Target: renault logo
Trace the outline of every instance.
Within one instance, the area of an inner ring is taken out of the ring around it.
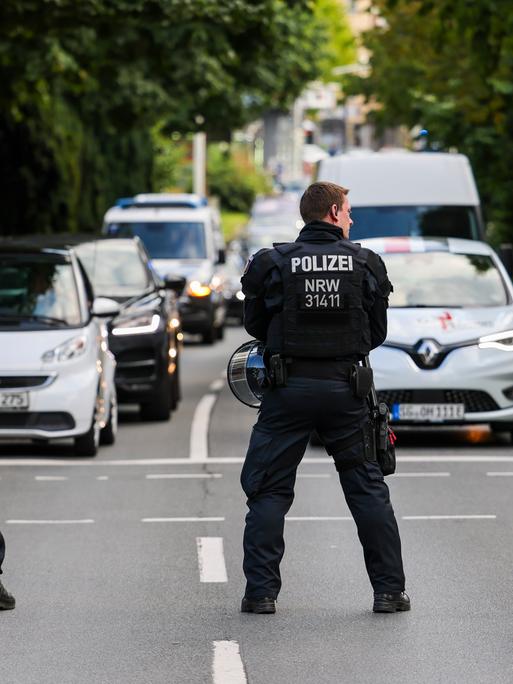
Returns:
[[[435,364],[438,356],[441,350],[441,346],[434,340],[430,339],[421,340],[418,345],[416,351],[419,357],[423,363],[427,366],[431,366]]]

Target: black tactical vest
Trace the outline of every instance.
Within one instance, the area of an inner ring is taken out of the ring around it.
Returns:
[[[369,320],[363,306],[363,288],[368,252],[357,244],[340,240],[334,242],[315,244],[300,241],[276,246],[268,254],[280,270],[283,286],[284,303],[282,311],[274,315],[268,328],[267,347],[290,357],[307,357],[334,358],[357,354],[367,354],[371,348],[371,341]]]

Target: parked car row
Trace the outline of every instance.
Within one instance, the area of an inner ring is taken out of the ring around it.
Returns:
[[[180,401],[180,355],[183,337],[177,300],[185,286],[185,278],[178,276],[161,279],[153,269],[140,239],[97,239],[61,236],[57,239],[42,238],[3,241],[0,247],[0,437],[33,439],[40,442],[58,438],[73,438],[75,454],[94,457],[100,444],[114,444],[117,432],[118,402],[139,403],[142,419],[167,420]]]

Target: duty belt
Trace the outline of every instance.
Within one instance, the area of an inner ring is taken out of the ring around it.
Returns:
[[[311,358],[313,359],[296,359],[287,360],[287,374],[290,376],[299,376],[318,379],[342,380],[349,381],[351,369],[351,365],[346,362],[338,361],[331,359]]]

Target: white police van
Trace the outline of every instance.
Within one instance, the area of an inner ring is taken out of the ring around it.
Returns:
[[[226,311],[225,299],[223,295],[223,276],[219,266],[225,262],[225,246],[221,228],[219,211],[208,203],[206,198],[193,194],[162,193],[158,194],[140,194],[133,197],[121,199],[105,214],[103,232],[111,237],[140,237],[150,255],[153,267],[163,277],[170,275],[181,275],[187,278],[186,288],[179,300],[179,309],[182,321],[183,331],[191,333],[199,333],[205,343],[210,344],[223,336]]]
[[[368,238],[402,236],[425,237],[451,237],[478,240],[484,240],[484,228],[478,193],[468,158],[462,154],[421,152],[416,153],[401,149],[377,152],[359,150],[327,158],[321,161],[318,169],[317,180],[333,182],[350,189],[351,212],[354,224],[351,230],[351,239],[357,241]]]

